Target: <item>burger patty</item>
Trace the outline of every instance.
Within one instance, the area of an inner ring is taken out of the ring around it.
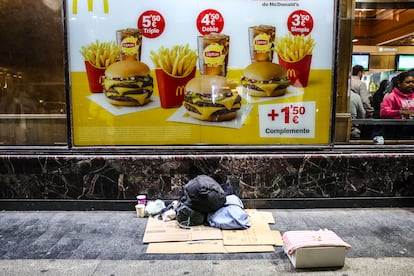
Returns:
[[[123,96],[108,96],[109,99],[117,101],[128,102],[132,102],[137,103],[139,102],[135,99],[131,97]]]
[[[239,107],[230,109],[230,110],[226,108],[223,104],[210,102],[199,102],[195,103],[192,101],[192,97],[188,96],[186,96],[184,100],[184,107],[188,110],[194,113],[201,114],[198,109],[191,105],[190,104],[196,105],[200,107],[216,107],[220,108],[220,109],[212,113],[212,115],[220,115],[235,112],[241,108]],[[240,104],[242,99],[241,98],[238,94],[234,102],[234,105]],[[232,93],[228,95],[228,96],[232,96]]]
[[[153,84],[153,80],[152,79],[148,80],[149,79],[145,78],[145,81],[137,81],[131,82],[133,81],[121,82],[117,82],[117,84],[113,86],[121,87],[132,88],[134,88],[146,87],[151,86],[152,88]]]
[[[109,78],[105,79],[105,85],[107,81],[108,83],[109,84],[104,86],[109,89],[105,90],[107,91],[114,92],[114,93],[118,93],[117,88],[123,88],[125,91],[125,88],[131,88],[130,91],[125,92],[122,94],[138,94],[147,93],[152,94],[152,89],[145,89],[148,88],[153,88],[154,84],[153,83],[153,78],[150,76],[135,76],[137,77],[121,78]]]
[[[289,80],[286,78],[274,78],[269,80],[265,80],[259,81],[260,80],[251,79],[245,76],[244,75],[241,79],[242,82],[257,83],[261,83],[266,84],[282,82],[282,83]]]
[[[142,82],[144,86],[145,85],[152,85],[153,81],[153,78],[149,75],[147,76],[134,76],[125,78],[113,77],[110,79],[117,81],[119,81],[125,84],[129,82],[134,83],[138,82]]]
[[[251,83],[246,83],[248,84],[243,84],[244,87],[254,90],[260,91],[264,91],[263,89],[256,85]],[[276,90],[280,89],[284,89],[288,87],[290,85],[288,84],[279,84],[281,85],[277,86]]]
[[[126,96],[129,94],[141,94],[148,93],[148,96],[151,96],[153,92],[152,90],[143,88],[135,87],[129,87],[132,88],[137,88],[135,89],[128,90],[128,91],[123,93],[124,96]],[[118,86],[113,86],[109,89],[104,92],[110,92],[119,94],[119,93],[116,89],[116,87],[124,87],[126,86],[122,86],[116,85]]]
[[[191,103],[201,107],[209,107],[207,106],[214,107],[221,107],[225,108],[226,107],[222,104],[221,104],[218,102],[215,103],[207,101],[199,101],[195,103],[193,101],[191,96],[187,96],[187,94],[184,99],[185,102]],[[242,99],[241,99],[240,95],[237,95],[236,100],[235,98],[234,104],[236,104],[240,103]],[[228,96],[232,96],[233,94],[231,93],[230,95],[226,95]]]
[[[236,112],[240,109],[238,108],[232,108],[231,110],[225,109],[227,108],[223,108],[221,109],[216,111],[211,114],[212,115],[220,115],[229,113],[234,112]],[[198,109],[194,108],[193,106],[186,103],[184,103],[184,107],[189,111],[198,114],[202,115],[201,114]]]

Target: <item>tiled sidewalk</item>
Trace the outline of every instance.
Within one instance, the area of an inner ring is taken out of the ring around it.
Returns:
[[[275,252],[269,253],[207,254],[146,254],[147,245],[142,243],[142,239],[147,219],[137,218],[135,211],[80,211],[56,212],[46,211],[20,212],[6,211],[0,212],[0,275],[7,275],[59,275],[83,275],[136,275],[137,270],[141,270],[140,275],[198,275],[202,273],[206,275],[254,275],[249,272],[253,267],[256,275],[272,275],[304,271],[320,275],[413,275],[408,273],[414,271],[414,235],[414,209],[390,208],[372,209],[284,209],[260,210],[272,212],[276,222],[270,228],[282,232],[290,230],[316,230],[326,228],[332,230],[353,247],[348,251],[344,267],[340,269],[308,270],[295,270],[292,266],[280,247],[275,248]]]

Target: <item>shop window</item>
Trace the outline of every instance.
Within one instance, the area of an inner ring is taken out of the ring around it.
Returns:
[[[66,95],[67,88],[65,78],[66,63],[65,58],[65,40],[63,10],[62,4],[66,4],[66,1],[52,0],[34,1],[22,0],[18,1],[1,1],[0,6],[1,25],[0,53],[0,146],[68,145],[68,120],[67,116],[68,102]],[[402,69],[397,67],[397,57],[404,57],[408,54],[414,54],[412,33],[414,13],[413,3],[405,1],[399,3],[380,1],[357,1],[355,12],[353,53],[370,53],[369,63],[362,80],[366,84],[371,99],[383,80],[390,80]],[[352,120],[348,125],[349,130],[345,131],[347,138],[343,140],[354,144],[367,143],[374,143],[373,130],[377,124],[385,124],[383,119],[368,118],[363,121],[355,121],[361,132],[359,138],[350,138]],[[145,131],[149,133],[162,132],[166,139],[165,144],[171,143],[169,128],[157,129],[146,127]],[[140,145],[136,137],[142,137],[134,134],[134,140],[121,141],[121,145]],[[319,126],[325,137],[329,136],[328,126]],[[85,133],[81,127],[76,138],[85,138]],[[91,137],[92,142],[98,140],[101,132],[96,132],[97,137]],[[185,133],[189,128],[181,126],[180,134]],[[327,144],[327,138],[314,143]],[[230,141],[239,141],[240,137],[235,137]],[[390,139],[394,143],[407,142]],[[129,133],[135,129],[128,128]],[[84,145],[94,145],[89,142]],[[216,142],[215,138],[210,140]]]
[[[380,114],[381,101],[385,84],[391,85],[392,79],[402,72],[414,68],[414,64],[410,64],[412,54],[414,57],[414,38],[412,34],[414,10],[413,3],[402,2],[398,3],[392,3],[380,1],[356,1],[353,42],[353,55],[364,53],[369,55],[368,64],[361,64],[365,70],[359,77],[367,89],[370,108],[365,105],[366,116],[362,118],[351,119],[351,129],[349,136],[350,143],[363,144],[381,143],[389,144],[410,143],[414,142],[414,121],[410,115],[391,118]],[[390,92],[390,85],[385,91],[385,98]],[[348,90],[351,95],[352,82]],[[360,95],[363,103],[364,96]],[[352,99],[349,107],[351,111]],[[402,137],[402,133],[408,134]],[[399,62],[402,57],[403,61]]]
[[[0,128],[0,146],[67,145],[67,125],[66,112],[67,108],[65,88],[64,47],[64,33],[62,13],[62,4],[60,0],[44,1],[22,0],[18,1],[0,1],[0,15],[1,19],[0,28]]]

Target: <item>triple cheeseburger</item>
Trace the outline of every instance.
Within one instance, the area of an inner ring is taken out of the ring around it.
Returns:
[[[112,64],[105,70],[104,85],[104,93],[109,102],[114,105],[123,106],[143,106],[150,102],[150,98],[153,92],[153,79],[150,75],[150,68],[144,63],[133,60],[123,60]]]
[[[241,80],[243,87],[247,88],[247,92],[250,96],[263,97],[272,97],[281,96],[286,93],[286,88],[291,84],[287,76],[287,72],[285,68],[278,64],[270,62],[255,62],[246,67],[244,71],[244,75]]]
[[[190,116],[198,120],[214,122],[233,120],[237,116],[237,112],[241,107],[241,98],[236,91],[231,90],[234,85],[226,78],[221,76],[209,75],[201,75],[190,80],[186,85],[186,93],[184,99],[184,106]]]

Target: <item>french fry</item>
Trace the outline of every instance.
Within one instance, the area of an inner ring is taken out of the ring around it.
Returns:
[[[195,50],[191,50],[188,44],[185,45],[176,45],[170,48],[166,48],[163,46],[160,47],[157,52],[153,51],[154,50],[150,51],[150,58],[156,68],[161,68],[166,72],[174,76],[186,76],[195,68],[197,60],[197,55]]]
[[[290,34],[280,38],[275,41],[274,50],[283,60],[290,62],[294,62],[298,61],[302,59],[307,55],[311,55],[315,44],[313,38],[310,36],[306,36],[302,35],[294,36]]]
[[[80,51],[85,61],[87,61],[96,67],[101,68],[105,68],[117,61],[120,53],[120,49],[118,45],[114,42],[99,42],[97,39],[96,41],[85,46],[82,46]]]

